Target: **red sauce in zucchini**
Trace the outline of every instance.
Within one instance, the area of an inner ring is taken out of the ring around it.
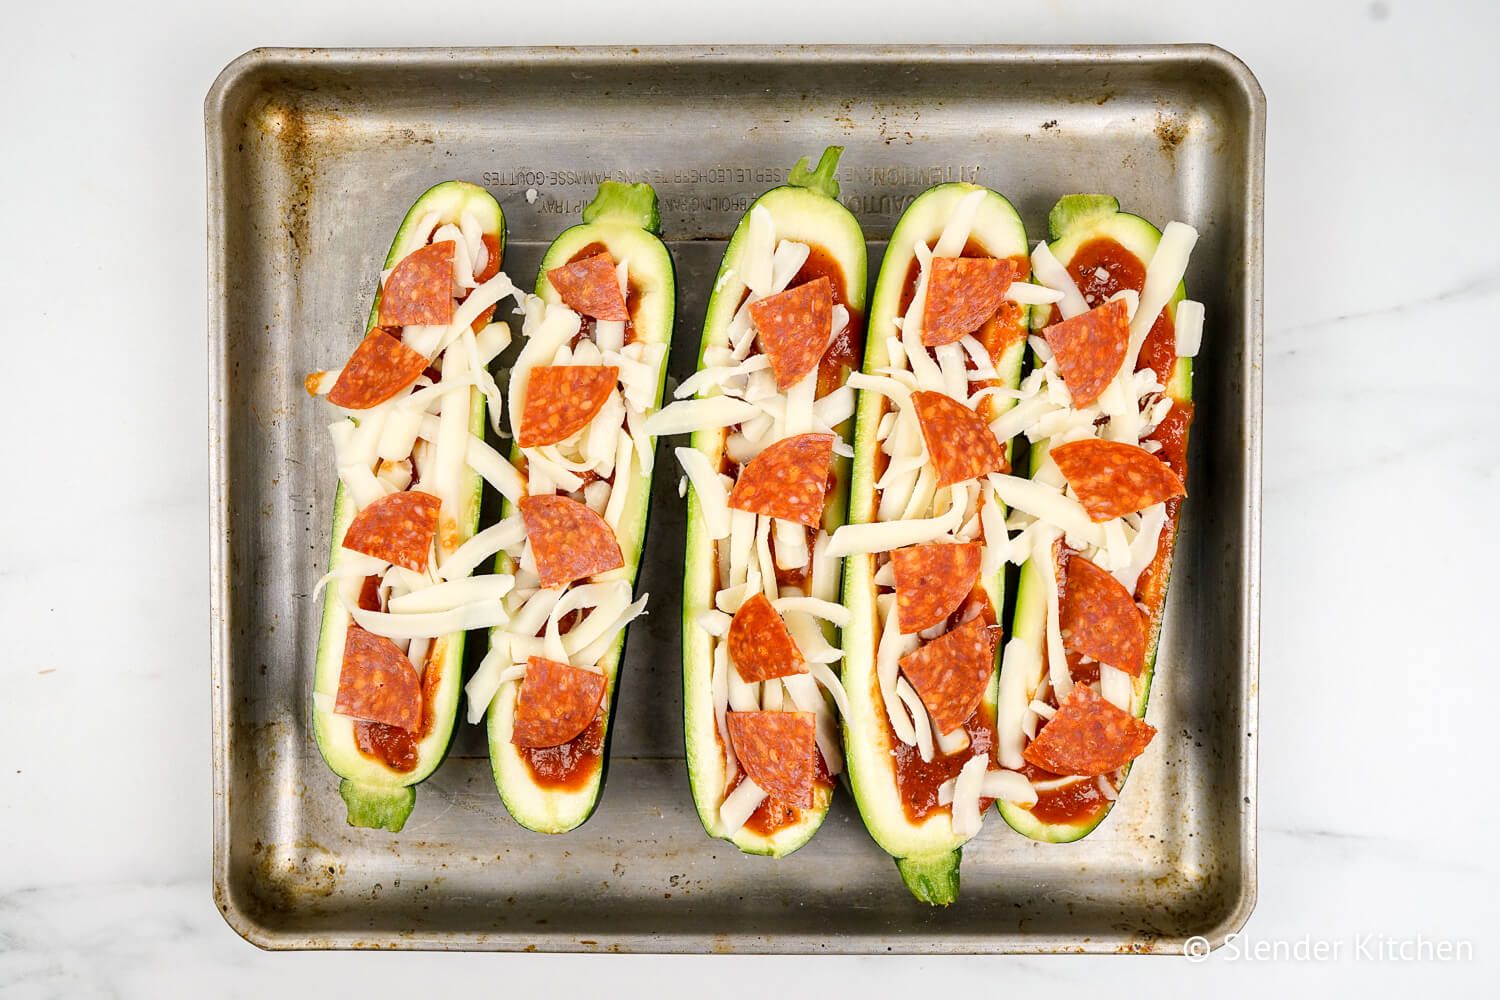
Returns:
[[[809,256],[801,269],[788,285],[789,289],[826,276],[831,284],[832,300],[835,305],[843,305],[849,313],[849,322],[845,329],[830,345],[820,361],[816,396],[820,398],[841,387],[850,372],[859,368],[862,358],[861,349],[864,339],[864,316],[851,307],[848,298],[847,282],[841,264],[823,247],[809,243]]]
[[[529,767],[534,781],[541,787],[551,789],[575,790],[583,787],[599,767],[602,756],[604,729],[603,709],[583,733],[564,744],[547,748],[516,748]]]
[[[605,729],[605,707],[586,729],[572,740],[557,746],[544,748],[515,748],[529,769],[533,780],[540,787],[556,790],[576,790],[582,788],[598,770],[601,764]],[[638,339],[634,318],[638,311],[644,289],[634,273],[628,276],[626,306],[630,318],[626,321],[624,343],[629,344]],[[566,262],[571,263],[609,251],[604,243],[595,241],[576,251]],[[574,345],[585,339],[594,340],[596,321],[584,315],[581,319],[579,332],[572,341]],[[566,633],[578,620],[582,612],[574,611],[559,621],[559,631]],[[585,486],[602,478],[592,472],[579,474]],[[606,691],[606,705],[611,693]]]
[[[515,747],[517,753],[530,769],[534,783],[543,788],[573,790],[583,787],[599,767],[602,757],[605,717],[605,707],[601,707],[593,722],[581,733],[568,742],[553,747],[539,748]],[[564,615],[558,622],[559,631],[565,635],[581,619],[583,611],[576,609]],[[604,696],[606,707],[612,691],[607,689]]]
[[[555,790],[576,790],[583,787],[599,769],[602,759],[605,725],[605,712],[603,708],[586,729],[572,740],[554,747],[540,748],[515,748],[528,767],[534,782],[540,787]],[[625,322],[625,343],[629,344],[637,339],[634,321],[643,293],[642,287],[635,274],[628,277],[626,305],[631,318]],[[595,241],[574,252],[567,264],[609,251],[605,244]],[[594,338],[596,320],[584,315],[572,344]],[[578,620],[582,613],[574,610],[559,621],[559,630],[566,633]],[[602,478],[592,471],[579,474],[585,486]]]
[[[1101,237],[1082,243],[1067,267],[1090,307],[1097,306],[1121,289],[1142,290],[1147,267],[1139,258],[1113,239]],[[1042,822],[1076,824],[1091,820],[1111,804],[1094,779],[1086,779],[1060,788],[1040,790],[1032,814]],[[1167,501],[1166,519],[1156,554],[1138,581],[1134,597],[1148,611],[1148,628],[1157,628],[1164,605],[1168,570],[1173,551],[1180,506],[1179,498]],[[1150,436],[1162,445],[1157,455],[1185,480],[1187,439],[1193,413],[1192,402],[1176,402],[1165,420]],[[1169,381],[1176,363],[1175,333],[1170,315],[1163,309],[1143,344],[1137,370],[1152,369],[1163,386]],[[1083,664],[1071,651],[1068,656],[1071,677],[1078,683],[1094,683],[1099,677],[1098,663]],[[1033,781],[1055,780],[1059,777],[1026,764],[1022,772]],[[1066,555],[1060,553],[1059,599],[1066,594]],[[1054,307],[1052,322],[1061,319]],[[1045,668],[1046,650],[1041,650]],[[1055,696],[1049,696],[1049,702],[1055,704]]]
[[[1121,289],[1142,290],[1147,268],[1139,258],[1113,239],[1100,237],[1083,243],[1067,266],[1088,304],[1096,306]],[[1137,583],[1135,598],[1146,607],[1153,626],[1159,618],[1165,600],[1166,576],[1174,545],[1180,499],[1167,501],[1167,516],[1156,555]],[[1177,402],[1150,438],[1161,443],[1159,455],[1185,482],[1187,437],[1193,414],[1192,402]],[[1176,361],[1174,328],[1167,311],[1163,310],[1146,339],[1137,371],[1150,367],[1163,385],[1169,379]],[[1097,676],[1097,665],[1073,665],[1074,676]],[[1066,593],[1066,573],[1060,576],[1060,598]]]
[[[864,340],[864,316],[849,304],[846,278],[842,265],[825,247],[809,243],[808,259],[787,287],[792,289],[821,277],[829,278],[833,304],[843,304],[850,315],[846,329],[829,345],[819,363],[816,397],[820,398],[842,386],[851,371],[858,370],[862,360],[861,346]],[[759,835],[768,837],[801,821],[804,809],[767,797],[747,820],[745,828]],[[831,793],[833,781],[820,752],[815,754],[814,801],[826,802]],[[778,586],[794,586],[806,591],[808,584],[806,568],[786,570],[777,567],[776,574]],[[725,453],[721,456],[720,470],[736,480],[742,468]],[[829,493],[839,488],[838,466],[835,462],[835,469],[829,472]],[[739,771],[725,792],[726,798],[744,779],[744,771]],[[815,529],[808,529],[809,551],[815,537]],[[775,542],[773,533],[771,544],[774,559]],[[723,582],[715,580],[716,589]]]
[[[972,744],[956,754],[948,755],[935,751],[932,762],[923,761],[916,747],[908,746],[889,732],[889,719],[886,720],[896,768],[898,786],[904,811],[908,819],[914,823],[920,822],[935,809],[946,807],[938,804],[938,790],[943,783],[956,777],[963,766],[976,753],[992,754],[995,741],[995,724],[992,711],[982,705],[963,726]],[[991,800],[981,799],[981,811],[988,807]]]
[[[971,745],[950,756],[935,750],[932,761],[923,761],[917,747],[908,745],[897,738],[890,726],[889,717],[883,710],[888,744],[892,749],[897,784],[905,814],[915,824],[939,807],[938,790],[943,783],[957,776],[962,767],[976,752],[992,755],[996,740],[994,714],[988,706],[982,704],[964,724]],[[977,586],[972,594],[948,620],[947,629],[954,628],[978,603],[980,615],[988,625],[996,624],[996,614],[984,589]],[[876,679],[876,702],[882,704]],[[990,800],[981,800],[981,809],[987,808]]]
[[[410,774],[419,764],[419,744],[431,733],[434,723],[433,702],[443,677],[442,662],[448,646],[447,637],[439,637],[430,643],[423,669],[421,693],[422,711],[419,728],[414,732],[377,722],[353,720],[356,747],[364,755],[378,760],[394,771]],[[482,283],[499,272],[501,257],[498,236],[484,233],[483,240],[488,252],[486,265],[475,279]],[[379,577],[369,576],[363,583],[358,603],[360,609],[380,611]],[[420,477],[415,450],[409,458],[414,483]],[[430,366],[424,372],[435,384],[441,380],[441,372]],[[391,331],[399,338],[401,330]],[[493,306],[486,315],[493,314]]]
[[[379,760],[394,771],[408,773],[416,769],[419,762],[419,748],[421,741],[431,733],[434,723],[433,703],[443,676],[443,654],[448,647],[447,637],[440,637],[430,645],[424,667],[422,679],[422,710],[420,726],[415,732],[382,723],[359,720],[354,721],[355,744],[361,753]]]
[[[1133,253],[1111,238],[1099,237],[1087,241],[1080,246],[1067,266],[1090,308],[1100,305],[1122,288],[1140,292],[1143,287],[1146,269],[1145,264]],[[1137,370],[1150,368],[1156,373],[1158,382],[1167,385],[1176,362],[1175,335],[1172,319],[1164,308],[1141,347]],[[1061,319],[1054,306],[1053,321]]]
[[[861,347],[865,333],[863,315],[849,306],[846,280],[841,263],[821,245],[809,244],[809,256],[801,269],[788,285],[788,290],[825,276],[830,280],[833,304],[843,304],[849,313],[849,322],[844,331],[831,343],[820,361],[816,396],[820,398],[842,386],[850,373],[858,369],[862,361]],[[737,480],[741,467],[724,452],[721,456],[720,471]],[[830,473],[830,491],[837,486],[837,475]],[[741,305],[749,293],[747,289],[741,300]]]
[[[1049,824],[1080,824],[1093,818],[1111,803],[1100,789],[1097,778],[1082,778],[1076,782],[1056,788],[1038,790],[1038,802],[1029,810],[1036,819]],[[1033,782],[1055,780],[1060,777],[1026,763],[1020,772]]]
[[[767,796],[746,821],[745,828],[763,837],[768,837],[799,822],[805,811],[801,808]],[[820,752],[815,750],[814,790],[813,794],[815,803],[826,803],[831,795],[833,781]],[[726,799],[745,778],[745,771],[739,770],[724,794]]]

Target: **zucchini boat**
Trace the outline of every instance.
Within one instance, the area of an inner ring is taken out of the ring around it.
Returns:
[[[856,220],[839,202],[835,172],[842,148],[829,147],[811,172],[804,158],[792,170],[786,184],[762,194],[739,222],[725,251],[705,318],[697,373],[678,387],[676,401],[649,423],[656,434],[692,433],[691,447],[675,449],[687,477],[688,518],[683,603],[683,668],[686,757],[695,802],[704,830],[751,854],[784,856],[808,842],[826,815],[842,760],[831,699],[842,710],[844,693],[830,665],[841,655],[831,640],[848,615],[837,602],[841,566],[828,552],[828,532],[845,519],[854,392],[845,384],[862,351],[867,268],[864,236]]]
[[[524,297],[523,348],[511,371],[508,406],[515,442],[511,457],[525,480],[522,488],[507,494],[492,543],[499,547],[497,572],[514,575],[516,588],[504,598],[510,620],[491,632],[489,652],[467,687],[471,723],[488,713],[487,734],[493,777],[505,806],[521,825],[536,832],[562,834],[583,824],[597,806],[606,771],[609,730],[627,624],[644,610],[647,598],[632,599],[646,529],[655,444],[643,423],[659,407],[674,320],[675,278],[671,257],[661,239],[656,196],[651,186],[604,181],[583,214],[584,222],[561,233],[544,256],[534,296]]]
[[[907,887],[924,902],[947,905],[957,898],[962,845],[978,831],[989,800],[1001,794],[1027,795],[1024,779],[989,767],[995,739],[997,622],[1005,603],[1006,511],[987,482],[990,474],[1010,471],[1011,438],[990,428],[1013,404],[1026,346],[1028,306],[1056,296],[1025,281],[1030,271],[1024,226],[1009,201],[992,190],[964,182],[931,187],[911,204],[893,232],[874,292],[864,370],[849,381],[859,392],[849,524],[834,533],[829,554],[846,557],[843,594],[853,623],[843,631],[843,683],[850,703],[843,732],[850,784],[868,831],[896,862]]]
[[[1107,196],[1073,195],[1062,198],[1049,214],[1050,241],[1035,248],[1032,271],[1061,296],[1056,308],[1034,318],[1033,366],[1006,426],[1032,441],[1029,480],[1005,476],[998,492],[1014,507],[1012,558],[1023,563],[1000,682],[998,760],[1026,775],[1037,796],[1032,803],[1000,801],[1000,813],[1013,828],[1032,839],[1060,843],[1076,841],[1098,827],[1123,787],[1132,760],[1144,750],[1156,731],[1144,722],[1185,480],[1187,431],[1193,415],[1191,377],[1202,329],[1202,306],[1185,300],[1182,279],[1197,232],[1174,222],[1163,233]]]
[[[507,326],[488,322],[511,283],[499,270],[505,239],[504,217],[497,202],[478,186],[452,180],[427,190],[406,214],[389,252],[363,341],[343,369],[309,375],[308,392],[325,395],[345,415],[331,426],[340,480],[334,508],[329,565],[314,680],[312,726],[320,752],[339,777],[350,825],[400,831],[415,802],[414,786],[433,772],[449,746],[458,699],[466,629],[495,624],[507,579],[467,580],[473,566],[463,552],[478,520],[482,477],[504,461],[482,441],[487,399],[498,400],[498,391],[483,367],[510,342]]]

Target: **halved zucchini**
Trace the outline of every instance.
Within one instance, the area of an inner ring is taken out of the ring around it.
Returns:
[[[1097,241],[1111,241],[1144,272],[1163,235],[1152,223],[1136,215],[1120,212],[1117,199],[1104,195],[1068,195],[1059,200],[1049,214],[1049,248],[1053,256],[1072,273],[1079,252]],[[1046,601],[1043,571],[1030,559],[1021,568],[1011,628],[1012,640],[1027,643],[1037,655],[1030,659],[1039,671],[1024,678],[1007,667],[1000,680],[1003,700],[1025,702],[1039,682],[1045,656]],[[1079,840],[1097,828],[1112,808],[1115,800],[1090,794],[1087,813],[1050,819],[1038,816],[1035,809],[999,801],[999,812],[1013,829],[1034,840],[1063,844]],[[1159,598],[1150,605],[1151,624],[1146,639],[1144,669],[1133,681],[1131,709],[1135,716],[1144,718],[1151,686],[1162,619],[1162,608],[1178,524],[1174,515],[1161,538],[1166,551]],[[1165,394],[1176,402],[1192,402],[1192,358],[1178,357],[1172,367]],[[1032,444],[1029,473],[1034,477],[1048,455],[1046,440]],[[1163,311],[1175,324],[1177,304],[1185,298],[1185,285],[1180,284]],[[1032,324],[1038,329],[1050,322],[1050,308],[1037,309]],[[1120,776],[1121,793],[1131,765],[1126,765]],[[1139,283],[1128,286],[1139,293]]]
[[[351,825],[400,831],[415,804],[415,785],[431,774],[445,755],[451,738],[459,697],[465,633],[460,630],[434,640],[424,672],[424,733],[402,749],[401,763],[411,765],[400,770],[361,746],[360,728],[368,725],[331,711],[339,680],[347,628],[351,619],[334,583],[325,595],[314,680],[313,731],[323,758],[342,779],[340,787]],[[467,182],[449,181],[430,188],[414,204],[403,219],[384,264],[387,269],[424,243],[429,233],[419,230],[419,222],[436,213],[440,224],[458,223],[466,211],[477,221],[485,234],[494,236],[502,253],[505,240],[505,219],[499,205],[487,191]],[[335,499],[328,572],[337,572],[348,556],[341,543],[357,512],[341,481]],[[460,493],[466,499],[456,518],[458,534],[452,541],[461,542],[472,535],[478,522],[482,479],[465,465]],[[469,433],[482,437],[486,411],[485,396],[476,388],[469,388]],[[365,330],[376,327],[380,294],[378,290]],[[358,584],[353,595],[344,594],[346,600],[357,601]],[[365,736],[366,747],[374,746]]]
[[[821,825],[832,797],[832,783],[816,785],[814,804],[797,812],[792,819],[755,829],[750,823],[734,831],[726,830],[719,815],[730,782],[712,694],[713,637],[699,625],[700,614],[713,608],[718,587],[718,543],[711,539],[697,491],[689,486],[683,602],[683,659],[684,715],[687,767],[700,820],[707,834],[728,840],[745,853],[781,857],[803,846]],[[867,275],[864,235],[855,217],[837,201],[839,187],[834,175],[842,148],[829,147],[811,172],[802,159],[792,170],[787,183],[760,196],[741,219],[726,248],[706,313],[699,355],[700,370],[708,349],[727,345],[731,323],[749,293],[745,279],[752,240],[752,213],[762,208],[772,219],[775,245],[782,241],[809,245],[814,259],[830,262],[840,281],[834,299],[847,307],[855,357],[862,346]],[[836,457],[820,525],[825,533],[845,522],[849,477],[849,460]],[[721,470],[726,460],[727,429],[695,431],[690,445],[704,456],[713,470]],[[814,570],[807,583],[810,594],[837,600],[839,563],[831,559],[826,572]],[[852,421],[844,418],[833,429],[846,443],[852,433]],[[850,370],[841,366],[838,377],[840,387]]]
[[[551,244],[541,264],[535,293],[550,304],[562,301],[546,277],[549,270],[605,250],[627,266],[630,289],[627,303],[633,335],[631,343],[661,344],[654,406],[660,405],[675,314],[675,274],[671,256],[659,237],[660,223],[655,192],[649,185],[604,181],[583,214],[584,222],[565,231]],[[538,833],[565,833],[584,823],[597,806],[606,774],[612,708],[618,691],[618,669],[625,643],[624,631],[597,665],[606,678],[596,753],[578,753],[565,776],[551,772],[545,780],[534,764],[543,758],[511,743],[518,687],[505,684],[489,706],[487,732],[493,777],[506,808],[521,825]],[[616,533],[625,566],[609,576],[635,583],[646,532],[652,478],[632,459],[629,472],[614,479],[628,491]],[[511,559],[502,552],[497,561],[497,572],[511,572]],[[519,445],[512,450],[511,460],[519,469],[525,468]],[[507,500],[502,513],[507,518],[516,513],[516,507]],[[587,731],[573,743],[596,738]]]
[[[953,832],[950,807],[935,806],[915,820],[898,781],[897,739],[891,727],[875,666],[881,631],[876,602],[877,557],[871,553],[846,556],[843,594],[854,623],[844,631],[842,675],[851,710],[844,722],[844,740],[850,784],[865,825],[878,844],[895,858],[903,880],[918,899],[935,904],[949,904],[957,897],[962,845],[970,838]],[[903,215],[890,239],[873,296],[864,371],[871,376],[890,365],[889,341],[901,335],[896,323],[910,300],[917,265],[915,248],[919,242],[933,247],[965,199],[982,190],[964,255],[1027,259],[1028,247],[1023,223],[1010,203],[999,194],[966,182],[935,185],[916,199]],[[880,392],[863,388],[859,397],[849,522],[860,525],[878,520],[877,476],[881,450],[876,431],[892,404]],[[1025,349],[1025,307],[1019,307],[1010,340],[994,360],[998,385],[1013,389],[1018,382]],[[980,579],[995,616],[1003,614],[1005,595],[1004,563],[997,572]],[[989,721],[994,719],[998,673],[994,671],[979,710]],[[1014,402],[1009,399],[994,398],[986,415],[990,421]]]

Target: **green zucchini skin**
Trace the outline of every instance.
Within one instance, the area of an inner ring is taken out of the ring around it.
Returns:
[[[698,615],[712,606],[716,575],[714,542],[708,538],[698,498],[690,484],[687,496],[687,527],[682,609],[685,754],[691,787],[700,820],[708,836],[726,839],[746,854],[783,857],[805,845],[817,831],[826,815],[827,802],[802,811],[801,820],[766,837],[745,828],[730,835],[720,828],[718,817],[725,784],[724,758],[715,722],[711,688],[712,646],[710,638],[697,624]],[[750,213],[757,205],[765,208],[775,220],[776,238],[804,242],[826,249],[843,267],[848,310],[863,318],[866,304],[867,260],[864,234],[856,218],[836,200],[839,190],[834,174],[842,148],[829,146],[813,171],[801,160],[789,175],[788,183],[765,192],[745,211],[726,248],[706,312],[698,361],[701,369],[706,348],[726,342],[727,329],[746,291],[736,269],[748,238]],[[835,485],[828,491],[822,527],[827,532],[845,522],[850,463],[836,457],[834,465]],[[724,446],[725,433],[716,430],[695,432],[690,444],[717,462]],[[847,441],[852,434],[852,426],[838,428]]]
[[[890,753],[888,724],[875,670],[877,638],[873,556],[857,555],[845,559],[844,600],[854,619],[844,634],[842,674],[852,710],[842,729],[850,784],[862,818],[873,839],[896,860],[899,873],[916,898],[934,905],[948,905],[957,898],[961,849],[966,839],[952,834],[948,811],[935,811],[919,824],[907,819],[898,794]],[[864,372],[873,374],[888,363],[887,338],[898,334],[895,324],[917,241],[935,243],[959,203],[975,191],[986,190],[971,235],[996,257],[1024,256],[1028,249],[1024,225],[1010,202],[998,193],[967,183],[948,183],[929,188],[907,208],[892,235],[873,295]],[[858,403],[850,523],[866,523],[876,518],[877,427],[886,408],[884,397],[873,391],[860,391]],[[1003,383],[1013,389],[1019,382],[1025,343],[1017,341],[995,363]],[[997,616],[1003,611],[1006,590],[1004,569],[983,582]],[[982,705],[986,712],[995,713],[999,672],[994,670]]]
[[[350,826],[386,829],[393,833],[401,830],[416,801],[413,786],[428,777],[445,756],[452,737],[461,686],[465,633],[459,632],[435,640],[444,650],[435,658],[443,672],[436,694],[433,730],[418,746],[418,765],[410,772],[397,772],[359,751],[353,737],[353,720],[312,706],[312,728],[319,750],[329,767],[341,777],[340,793],[345,802]],[[416,247],[418,223],[431,212],[439,213],[440,223],[457,222],[465,210],[472,212],[486,233],[496,234],[503,260],[506,232],[504,216],[499,204],[485,189],[462,181],[448,181],[430,188],[410,208],[399,227],[383,266],[389,268]],[[334,585],[325,594],[315,669],[314,690],[332,699],[337,687],[349,617],[338,601]],[[343,561],[342,540],[355,513],[342,482],[336,492],[328,569],[335,570]],[[471,471],[464,489],[470,500],[463,527],[471,536],[478,522],[482,479]],[[470,433],[482,435],[485,422],[484,395],[471,389]],[[377,325],[380,294],[378,289],[366,325],[366,332]]]
[[[561,301],[546,276],[547,271],[567,263],[578,251],[595,243],[603,244],[617,260],[628,259],[630,280],[643,288],[632,318],[638,341],[664,344],[655,405],[660,406],[665,384],[665,369],[675,322],[675,269],[669,251],[659,237],[660,222],[655,191],[648,185],[604,181],[583,214],[584,222],[563,232],[549,247],[540,266],[535,293],[549,302]],[[505,807],[521,826],[538,833],[563,834],[583,824],[597,808],[607,774],[614,705],[618,697],[619,673],[628,628],[599,664],[607,679],[603,739],[598,770],[576,789],[543,788],[534,779],[530,766],[510,741],[517,685],[508,684],[498,693],[487,714],[487,737],[492,775]],[[645,540],[652,478],[633,464],[628,480],[629,498],[628,521],[623,518],[617,537],[625,562],[626,577],[634,587]],[[503,552],[497,557],[496,572],[510,572],[510,559]],[[509,517],[516,512],[509,500],[503,505],[502,516]],[[512,447],[512,462],[521,459],[519,447]]]
[[[1119,211],[1119,201],[1108,195],[1069,195],[1060,199],[1049,214],[1049,248],[1065,267],[1083,244],[1095,238],[1112,238],[1147,264],[1161,238],[1160,229],[1141,217]],[[996,802],[1001,815],[1012,828],[1031,839],[1051,843],[1074,843],[1098,828],[1115,804],[1109,801],[1095,815],[1080,823],[1049,823],[1038,820],[1028,809],[1010,803]],[[1045,640],[1045,600],[1040,572],[1029,561],[1021,567],[1016,602],[1009,635],[1028,640],[1040,649]],[[1138,717],[1145,717],[1160,638],[1161,615],[1157,617],[1147,638],[1144,670],[1136,680],[1133,713]],[[1189,402],[1192,398],[1192,358],[1178,358],[1166,393],[1175,400]],[[1033,475],[1047,456],[1046,442],[1036,442],[1031,451],[1031,471]],[[1176,305],[1187,295],[1181,284],[1166,307],[1175,322]],[[1047,310],[1039,309],[1034,312],[1033,328],[1045,325]],[[1122,775],[1120,795],[1131,768],[1128,764]],[[1166,567],[1169,590],[1171,562]]]
[[[957,901],[960,890],[960,874],[962,847],[944,853],[922,857],[917,856],[896,858],[895,862],[901,879],[916,900],[934,906],[947,906]]]

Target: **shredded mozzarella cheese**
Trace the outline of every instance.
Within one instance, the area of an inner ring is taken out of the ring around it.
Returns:
[[[1032,269],[1034,277],[1045,286],[1061,294],[1057,306],[1063,318],[1068,319],[1088,311],[1088,304],[1067,270],[1057,259],[1044,240],[1038,244],[1032,254]]]
[[[724,800],[719,809],[720,821],[727,835],[733,835],[741,829],[768,795],[746,776]]]

